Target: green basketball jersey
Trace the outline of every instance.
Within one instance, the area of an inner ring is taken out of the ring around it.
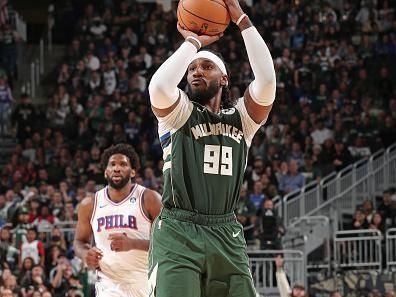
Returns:
[[[180,91],[181,95],[179,104],[167,117],[159,118],[159,132],[164,158],[164,185],[163,202],[164,206],[170,208],[174,207],[197,212],[203,214],[212,214],[217,215],[233,212],[236,207],[247,161],[248,150],[253,136],[259,127],[248,115],[242,97],[234,108],[222,110],[217,114],[196,103],[192,103],[184,92]]]

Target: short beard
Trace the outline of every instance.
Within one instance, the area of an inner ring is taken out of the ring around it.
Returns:
[[[110,186],[111,187],[117,190],[120,190],[127,185],[130,180],[130,178],[129,177],[121,179],[118,183],[114,183],[112,179],[110,177],[106,177],[106,179],[108,183]]]
[[[219,90],[219,86],[218,86],[216,81],[211,81],[209,84],[208,88],[205,90],[197,90],[193,91],[190,84],[187,84],[187,93],[189,97],[190,100],[198,103],[204,106],[212,99],[213,99],[218,92]]]

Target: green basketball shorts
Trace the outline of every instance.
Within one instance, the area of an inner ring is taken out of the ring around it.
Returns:
[[[237,222],[234,214],[220,215],[203,215],[188,211],[177,209],[163,209],[153,225],[149,255],[149,285],[150,297],[256,297],[256,295],[249,267],[245,240],[243,234],[242,226]]]

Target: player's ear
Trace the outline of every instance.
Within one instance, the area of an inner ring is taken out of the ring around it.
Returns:
[[[228,86],[229,82],[228,80],[228,76],[226,75],[222,75],[221,80],[220,82],[221,86]]]
[[[132,169],[131,172],[131,178],[134,178],[136,176],[136,172],[135,169]]]

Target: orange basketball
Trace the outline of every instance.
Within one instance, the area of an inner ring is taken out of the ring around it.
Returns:
[[[226,6],[223,0],[180,0],[178,5],[177,14],[179,25],[184,28],[196,33],[199,35],[216,35],[222,33],[227,27],[230,21],[230,17]]]

